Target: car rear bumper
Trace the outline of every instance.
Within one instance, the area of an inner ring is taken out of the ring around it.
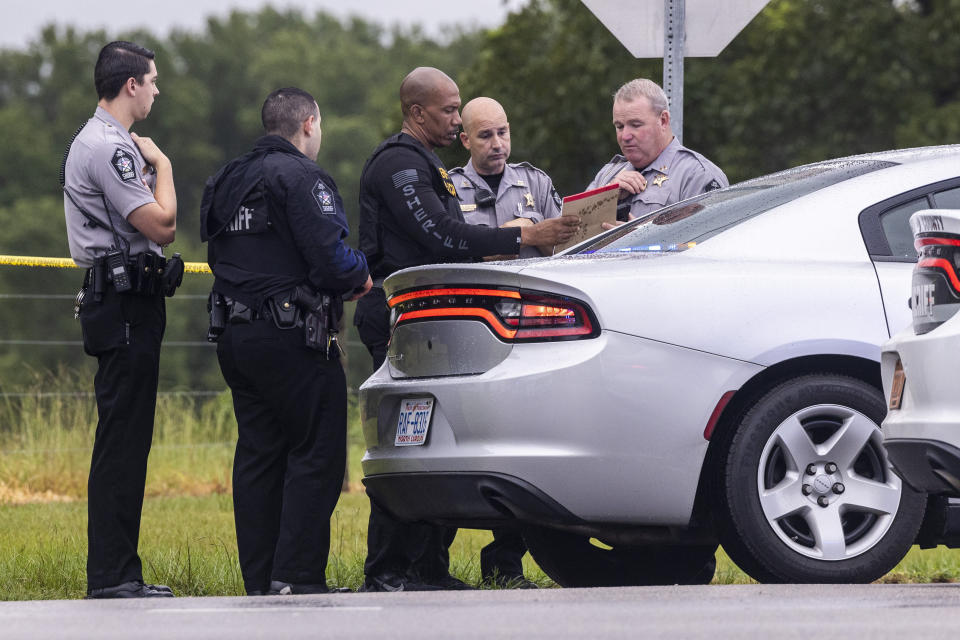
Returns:
[[[363,459],[364,481],[386,510],[432,521],[480,521],[499,516],[489,502],[474,499],[480,489],[466,485],[463,505],[447,498],[458,475],[517,479],[540,504],[552,505],[541,516],[559,513],[584,522],[613,522],[628,525],[685,526],[689,523],[707,445],[702,432],[723,392],[741,387],[761,366],[615,332],[604,332],[599,338],[567,342],[516,344],[507,358],[484,374],[395,380],[384,365],[360,389],[360,407],[367,452]],[[424,446],[394,446],[401,399],[426,396],[434,398],[433,414]],[[405,488],[384,489],[390,482],[400,487],[404,475],[411,477]],[[445,495],[444,500],[434,499],[430,491]],[[439,480],[424,481],[434,473]]]
[[[960,449],[952,445],[934,440],[897,439],[884,442],[892,463],[901,477],[915,489],[933,494],[960,496]]]
[[[574,524],[582,522],[554,500],[529,483],[521,479],[501,474],[480,473],[428,472],[416,473],[382,474],[364,478],[363,482],[372,498],[382,505],[389,505],[388,510],[397,518],[407,521],[428,521],[468,528],[489,528],[522,522],[535,522],[543,524]],[[409,496],[419,496],[419,500],[408,500]]]

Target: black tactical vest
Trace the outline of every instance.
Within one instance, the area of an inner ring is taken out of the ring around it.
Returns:
[[[449,258],[421,256],[421,249],[411,240],[404,235],[385,228],[386,206],[377,195],[364,188],[368,171],[375,159],[388,149],[396,147],[405,147],[421,155],[434,170],[430,172],[433,188],[451,217],[460,222],[464,220],[456,194],[449,179],[444,180],[445,170],[436,157],[419,144],[406,141],[407,134],[400,133],[392,136],[379,145],[365,164],[361,175],[359,205],[359,249],[365,254],[371,274],[376,278],[382,278],[401,268],[429,262],[448,262]],[[397,255],[410,259],[397,260]]]
[[[264,165],[272,150],[256,150],[233,160],[207,181],[201,204],[201,239],[208,242],[208,262],[216,277],[213,289],[257,309],[266,298],[289,290],[307,277],[308,267],[296,246],[283,209],[283,203],[269,189],[270,178],[264,174]]]

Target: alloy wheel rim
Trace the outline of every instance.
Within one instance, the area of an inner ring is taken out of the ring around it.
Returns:
[[[796,412],[780,423],[768,439],[759,459],[756,486],[761,507],[770,527],[789,549],[806,557],[829,561],[842,561],[864,553],[880,542],[894,521],[900,502],[902,482],[892,469],[883,448],[881,431],[876,423],[860,412],[841,405],[824,404],[808,407]]]

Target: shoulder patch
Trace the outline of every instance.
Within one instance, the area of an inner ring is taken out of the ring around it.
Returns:
[[[398,189],[408,184],[414,183],[418,181],[418,174],[416,169],[406,169],[394,173],[391,177],[394,187]]]
[[[452,181],[450,181],[449,176],[446,170],[442,167],[437,167],[438,172],[443,183],[447,191],[454,197],[458,197],[456,189]]]
[[[118,147],[115,151],[111,159],[111,164],[121,180],[125,182],[136,179],[134,159],[125,149]]]
[[[552,193],[552,198],[558,208],[562,210],[562,199],[559,195],[555,188],[551,189]]]
[[[706,191],[710,191],[720,189],[722,186],[719,182],[718,180],[714,179],[706,186]]]
[[[320,209],[323,214],[335,214],[336,211],[332,192],[325,184],[322,180],[318,179],[312,190],[312,193]]]

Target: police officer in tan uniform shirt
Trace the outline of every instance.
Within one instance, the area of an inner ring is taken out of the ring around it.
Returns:
[[[509,125],[505,112],[500,104],[491,98],[479,97],[465,104],[462,115],[464,131],[460,133],[461,142],[471,155],[471,160],[465,166],[452,169],[449,173],[456,187],[464,219],[467,223],[494,227],[533,224],[561,215],[561,201],[548,175],[526,162],[508,164],[511,148]],[[519,258],[538,257],[552,253],[552,247],[520,247]]]
[[[622,155],[617,155],[600,170],[587,189],[592,189],[615,183],[620,184],[620,199],[617,212],[617,219],[624,222],[701,193],[728,186],[729,182],[722,170],[701,154],[682,146],[672,132],[666,95],[660,86],[650,80],[639,78],[631,81],[622,86],[615,95],[613,107],[613,121]]]
[[[137,551],[148,454],[152,440],[161,342],[165,328],[164,284],[163,273],[172,273],[171,264],[162,254],[161,246],[174,241],[177,207],[171,162],[151,140],[128,131],[134,123],[147,118],[157,93],[157,72],[153,52],[131,42],[117,41],[102,48],[93,74],[99,100],[96,111],[72,142],[63,165],[65,219],[71,255],[78,266],[87,268],[77,307],[85,352],[99,360],[94,384],[98,414],[88,486],[87,598],[172,597],[167,586],[145,584]]]
[[[452,169],[449,173],[455,184],[465,222],[493,227],[534,224],[561,215],[561,201],[548,175],[528,163],[508,163],[511,147],[509,124],[504,109],[496,100],[479,96],[467,103],[462,110],[463,130],[460,135],[462,144],[470,153],[470,160],[465,166]],[[503,587],[522,588],[536,588],[536,584],[524,578],[521,560],[527,548],[519,531],[508,528],[493,528],[493,541],[481,549],[481,576],[486,581],[495,582]],[[527,247],[520,248],[519,258],[538,257],[552,253],[552,247]],[[501,259],[518,256],[496,256]]]

